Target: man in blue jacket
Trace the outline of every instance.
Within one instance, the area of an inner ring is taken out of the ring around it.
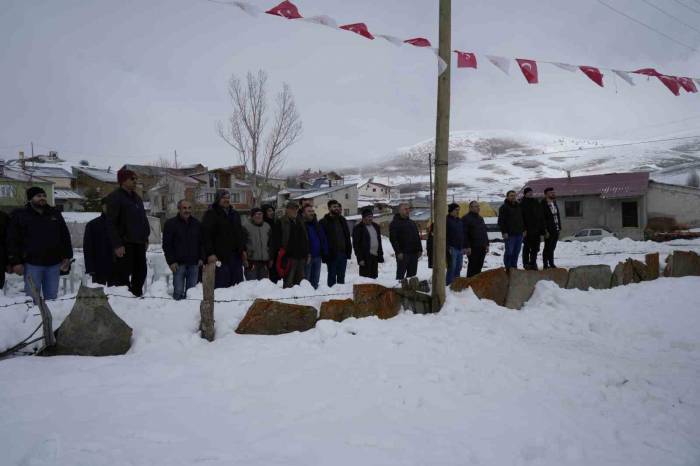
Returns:
[[[321,265],[325,260],[328,254],[328,242],[324,230],[316,219],[314,208],[312,205],[306,205],[303,209],[303,218],[307,231],[310,253],[310,258],[305,267],[305,277],[312,285],[316,289],[319,285]]]
[[[463,263],[463,258],[466,251],[464,249],[464,235],[463,224],[460,218],[460,206],[456,203],[451,203],[448,207],[448,215],[446,221],[446,239],[448,258],[446,277],[446,285],[449,286],[455,278],[460,276]]]
[[[60,272],[69,270],[73,252],[69,231],[60,212],[48,204],[45,191],[39,187],[30,187],[26,193],[28,202],[25,207],[15,210],[11,215],[7,236],[8,261],[14,273],[25,276],[25,294],[32,296],[28,278],[31,277],[36,289],[47,300],[57,299]]]
[[[102,210],[102,214],[86,224],[83,239],[83,251],[85,267],[85,272],[92,277],[92,282],[104,285],[111,284],[112,278],[114,259],[114,249],[111,244],[109,235],[110,229],[109,221],[106,215],[106,198],[101,199]]]
[[[204,255],[201,237],[201,223],[192,216],[192,208],[191,203],[183,199],[178,202],[178,215],[168,220],[164,225],[162,245],[166,261],[173,274],[174,291],[173,296],[176,301],[186,298],[186,291],[197,284],[199,276],[199,270],[202,265]]]

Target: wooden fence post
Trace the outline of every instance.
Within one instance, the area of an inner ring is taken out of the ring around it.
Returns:
[[[27,276],[27,280],[30,287],[30,291],[35,304],[39,307],[40,315],[41,315],[45,348],[48,347],[54,346],[56,342],[52,327],[52,315],[49,309],[39,291],[36,287],[31,276]]]
[[[203,299],[200,305],[200,336],[209,341],[213,341],[215,336],[214,317],[214,288],[216,264],[206,264],[203,268],[202,277]]]

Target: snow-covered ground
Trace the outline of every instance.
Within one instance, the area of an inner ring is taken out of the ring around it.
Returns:
[[[488,301],[479,301],[472,292],[450,293],[442,313],[424,316],[405,313],[384,322],[375,318],[321,321],[313,331],[277,336],[245,336],[233,332],[254,297],[284,298],[318,307],[326,294],[350,297],[352,284],[315,290],[307,283],[286,291],[267,282],[249,282],[216,293],[219,300],[241,300],[215,305],[217,340],[209,344],[197,336],[201,287],[191,290],[192,301],[169,301],[166,278],[155,280],[144,299],[110,297],[111,306],[134,330],[132,348],[126,356],[102,358],[72,357],[18,357],[0,362],[0,463],[10,465],[356,465],[492,465],[696,465],[700,463],[700,310],[700,277],[686,277],[597,291],[561,290],[551,283],[540,282],[533,297],[520,312],[506,310]],[[561,244],[556,253],[559,265],[610,263],[658,250],[663,256],[674,249],[700,251],[700,242],[657,243],[610,239],[602,242]],[[0,309],[0,349],[25,337],[39,323],[35,310],[17,306]],[[50,303],[56,327],[66,317],[73,303],[69,299]],[[379,281],[393,284],[394,262],[388,253]],[[14,288],[0,305],[23,300]],[[350,264],[348,282],[358,281],[356,264]],[[487,265],[500,266],[500,255],[489,255]],[[427,278],[430,272],[423,260],[418,273]],[[154,248],[148,255],[152,262],[162,258]],[[108,289],[111,294],[127,295],[126,289]]]

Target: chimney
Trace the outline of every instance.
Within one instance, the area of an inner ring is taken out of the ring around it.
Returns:
[[[20,151],[19,154],[20,165],[23,171],[26,167],[24,155],[24,151]]]
[[[572,171],[568,170],[566,172],[567,174],[567,178],[569,182],[571,179],[571,172]]]

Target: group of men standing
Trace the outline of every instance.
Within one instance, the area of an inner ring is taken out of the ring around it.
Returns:
[[[523,190],[523,197],[521,201],[517,200],[515,191],[508,191],[503,205],[499,208],[498,223],[504,242],[504,264],[506,268],[517,268],[518,259],[522,247],[522,258],[523,268],[527,270],[538,270],[537,259],[543,237],[544,238],[543,261],[543,268],[555,268],[554,253],[561,229],[561,217],[557,203],[555,190],[551,187],[544,189],[544,198],[540,201],[534,198],[534,192],[529,186]]]
[[[460,275],[465,255],[468,260],[467,278],[480,273],[483,267],[485,257],[489,250],[489,241],[485,223],[480,214],[480,205],[476,200],[469,203],[469,212],[460,218],[460,205],[454,202],[448,206],[448,215],[446,221],[446,246],[447,260],[446,285],[450,285]]]

